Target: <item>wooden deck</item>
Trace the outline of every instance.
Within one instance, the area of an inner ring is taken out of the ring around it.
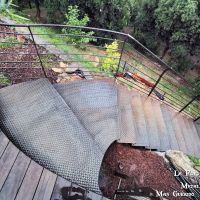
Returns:
[[[8,140],[6,136],[0,131],[0,200],[58,200],[75,199],[77,198],[69,198],[69,196],[78,196],[80,197],[76,199],[92,200],[108,200],[107,198],[103,197],[92,192],[87,191],[75,184],[70,182],[42,167],[29,158]]]
[[[60,177],[39,165],[29,158],[12,144],[2,132],[0,132],[0,200],[65,200],[67,195],[79,195],[81,200],[81,198],[89,200],[105,200],[107,199],[94,193],[88,191]],[[131,95],[131,105],[133,117],[133,123],[135,132],[132,136],[134,145],[137,146],[145,146],[150,149],[157,149],[163,151],[170,149],[175,149],[180,150],[188,154],[194,155],[200,158],[200,126],[194,123],[192,119],[183,114],[178,113],[178,112],[161,102],[145,96],[136,91],[132,91],[128,94]]]

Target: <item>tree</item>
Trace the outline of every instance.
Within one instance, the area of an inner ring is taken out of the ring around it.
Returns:
[[[86,43],[87,45],[90,41],[94,41],[94,40],[91,36],[95,33],[92,31],[86,32],[83,30],[79,28],[78,29],[72,28],[64,28],[63,27],[62,32],[68,35],[67,37],[67,41],[72,44],[76,44],[79,47],[84,50],[86,49]],[[89,18],[86,14],[85,14],[83,18],[81,18],[79,17],[80,13],[78,6],[69,6],[68,9],[68,11],[66,15],[66,23],[67,25],[78,26],[87,26],[88,23],[90,19]]]
[[[158,46],[159,42],[159,39],[155,31],[155,18],[154,13],[156,8],[157,8],[159,0],[150,0],[152,1],[146,0],[135,0],[132,8],[132,12],[131,17],[130,24],[133,28],[133,33],[132,31],[133,36],[150,49],[156,53],[157,53]]]
[[[39,19],[41,18],[41,16],[40,3],[41,3],[40,0],[34,0],[35,6],[37,11],[36,12],[36,18]]]
[[[134,12],[131,17],[131,23],[134,29],[133,34],[141,42],[156,53],[159,53],[161,58],[165,58],[166,60],[166,55],[168,55],[167,60],[171,62],[177,71],[183,71],[188,69],[191,65],[189,57],[198,53],[200,46],[199,39],[200,41],[200,0],[151,0],[153,1],[145,0],[139,1],[135,1],[134,8],[133,7]]]
[[[181,46],[192,55],[196,50],[199,46],[197,40],[198,42],[200,31],[200,17],[198,14],[198,0],[159,0],[158,7],[155,11],[155,15],[156,31],[158,35],[165,43],[165,47],[161,56],[162,59],[166,54],[168,50],[172,47],[176,50],[176,46]]]
[[[41,18],[41,13],[40,6],[43,4],[44,0],[28,0],[28,2],[25,0],[14,0],[14,3],[18,5],[19,10],[21,10],[26,7],[27,7],[27,4],[31,10],[32,8],[32,3],[34,3],[36,10],[36,18],[39,19]]]
[[[80,17],[83,17],[86,13],[90,19],[91,19],[89,25],[89,26],[93,26],[101,28],[106,28],[114,30],[121,30],[124,26],[128,24],[130,18],[131,10],[131,2],[134,0],[89,0],[85,1],[81,0],[67,0],[69,1],[63,0],[58,1],[54,0],[45,0],[44,6],[45,5],[47,9],[48,18],[49,22],[61,22],[63,23],[65,19],[65,14],[69,5],[77,5],[80,9],[81,7],[80,13]],[[60,14],[60,18],[55,19],[55,13],[56,13],[59,12]]]

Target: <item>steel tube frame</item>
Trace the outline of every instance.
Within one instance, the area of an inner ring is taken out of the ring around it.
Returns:
[[[20,33],[17,35],[30,35],[34,45],[36,52],[35,56],[36,55],[38,56],[40,65],[42,70],[45,77],[47,77],[47,76],[41,57],[42,53],[40,54],[38,47],[38,45],[43,45],[41,44],[36,44],[34,37],[36,35],[41,35],[39,34],[33,34],[32,29],[33,28],[41,27],[62,28],[70,28],[75,29],[92,30],[97,32],[100,31],[105,33],[109,33],[114,34],[119,37],[124,37],[124,41],[123,39],[118,40],[123,43],[122,48],[118,49],[118,51],[121,50],[120,54],[119,61],[117,66],[116,73],[119,72],[121,63],[123,57],[123,53],[126,53],[125,45],[126,45],[128,39],[141,48],[152,58],[156,60],[161,66],[165,68],[163,72],[161,73],[154,86],[149,93],[148,96],[150,96],[160,82],[161,79],[167,71],[170,71],[175,75],[181,78],[188,86],[192,85],[189,83],[180,75],[166,63],[162,60],[156,55],[137,40],[132,36],[128,34],[121,32],[98,28],[89,27],[75,26],[66,25],[50,24],[12,24],[0,23],[0,26],[15,27],[27,27],[29,31],[29,34],[25,33],[26,34]],[[179,112],[182,112],[200,96],[200,94],[196,96],[182,108]],[[91,36],[91,38],[104,39],[113,40],[115,40],[107,37]],[[40,34],[45,35],[66,36],[71,34]],[[125,65],[129,65],[126,60],[123,67],[123,72],[127,66]],[[54,45],[65,45],[63,44],[51,44]],[[8,34],[16,34],[14,33],[8,32]],[[81,35],[77,35],[77,37],[81,37]],[[88,61],[81,61],[84,62],[90,62]],[[200,117],[199,117],[195,120],[198,120]],[[100,48],[104,48],[106,47],[102,47]],[[9,63],[9,60],[8,62],[5,63]]]
[[[34,46],[36,50],[37,55],[39,59],[40,64],[45,77],[46,79],[47,77],[47,75],[44,68],[40,55],[36,44],[35,41],[33,34],[31,30],[31,27],[29,26],[27,26],[31,36],[32,40],[34,44]]]
[[[148,96],[152,95],[150,94],[152,93],[159,83],[161,79],[166,72],[170,70],[169,68],[166,68],[161,74],[156,82],[149,93]]]

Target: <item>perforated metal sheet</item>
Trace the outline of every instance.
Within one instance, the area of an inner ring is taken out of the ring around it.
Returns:
[[[136,143],[135,127],[133,119],[133,116],[131,104],[131,97],[127,87],[123,86],[119,86],[117,87],[118,93],[118,101],[120,113],[119,118],[120,116],[120,120],[121,134],[120,139],[117,141],[120,143],[132,143],[132,144]]]
[[[99,81],[92,80],[88,81],[83,81],[71,82],[67,84],[59,84],[53,85],[56,89],[75,114],[82,124],[91,135],[91,136],[97,143],[100,148],[104,153],[113,141],[117,140],[120,136],[119,115],[118,111],[117,90],[113,83],[114,82],[103,81]]]
[[[47,79],[41,79],[36,81],[28,82],[1,89],[0,92],[0,124],[3,131],[13,143],[33,159],[43,166],[60,175],[65,178],[93,191],[100,192],[98,182],[99,171],[104,153],[102,151],[85,128],[82,125],[65,101],[64,101]],[[86,99],[86,103],[88,100],[88,105],[92,105],[92,101]]]

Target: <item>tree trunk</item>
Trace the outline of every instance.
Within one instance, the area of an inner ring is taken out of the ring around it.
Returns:
[[[35,4],[37,12],[36,13],[36,18],[39,19],[40,19],[41,15],[40,7],[40,3],[39,0],[35,0]]]
[[[166,45],[164,49],[160,58],[163,59],[168,51],[169,49],[169,42],[166,42]]]
[[[28,1],[29,7],[31,10],[32,8],[31,1]]]

